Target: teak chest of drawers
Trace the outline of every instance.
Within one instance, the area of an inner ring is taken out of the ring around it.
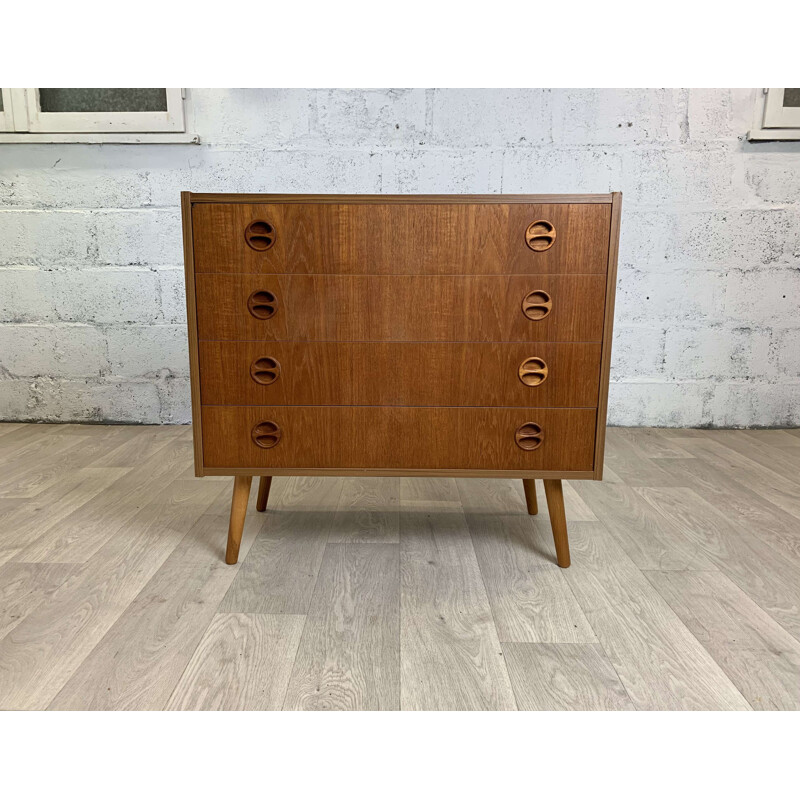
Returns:
[[[529,513],[537,513],[534,479],[543,479],[560,566],[570,565],[561,479],[601,479],[602,474],[621,195],[340,196],[184,194],[182,198],[196,475],[235,475],[226,561],[236,563],[252,476],[261,475],[257,508],[265,511],[272,476],[307,474],[519,477],[523,480]]]

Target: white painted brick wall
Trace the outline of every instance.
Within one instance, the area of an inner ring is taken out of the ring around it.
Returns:
[[[179,191],[360,192],[602,192],[619,189],[625,192],[610,406],[610,422],[625,425],[800,425],[800,143],[750,144],[743,140],[755,102],[755,90],[192,90],[190,126],[201,136],[202,145],[0,145],[0,419],[186,422],[190,416],[179,204]]]

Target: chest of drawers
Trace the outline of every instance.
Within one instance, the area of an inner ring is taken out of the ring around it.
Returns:
[[[537,513],[534,480],[543,479],[560,566],[570,565],[561,479],[602,479],[605,427],[621,195],[340,196],[184,194],[182,199],[196,475],[234,475],[234,486],[226,561],[236,563],[252,476],[260,476],[257,509],[265,510],[272,476],[306,474],[518,477],[523,480],[529,513]]]

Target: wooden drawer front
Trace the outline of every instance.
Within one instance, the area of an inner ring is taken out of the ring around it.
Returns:
[[[455,343],[219,342],[200,342],[200,366],[202,403],[209,405],[335,405],[593,407],[597,405],[601,344],[589,343],[547,343],[525,344]]]
[[[195,279],[199,338],[208,340],[389,341],[600,341],[602,337],[605,285],[605,275],[488,277],[220,275],[198,274]],[[528,319],[523,312],[523,302],[533,292],[545,292],[551,304],[544,319]],[[258,319],[247,308],[258,300],[271,316],[267,319]]]
[[[607,267],[611,204],[429,204],[419,203],[369,204],[347,203],[227,204],[201,203],[193,207],[193,241],[196,272],[225,273],[435,274],[584,273],[604,274]],[[525,235],[531,223],[543,220],[543,237],[533,243],[537,251],[528,246]]]
[[[204,406],[202,412],[204,466],[208,468],[435,469],[534,470],[566,470],[585,471],[592,470],[596,412],[592,409],[522,409],[316,406],[298,407],[265,406],[257,407]],[[530,422],[539,428],[524,428],[521,443],[527,447],[542,442],[536,449],[524,450],[516,443],[515,432]],[[268,447],[259,446],[253,439],[257,438]],[[530,434],[539,430],[537,441]]]

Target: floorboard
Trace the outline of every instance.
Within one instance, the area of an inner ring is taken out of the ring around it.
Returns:
[[[256,512],[254,480],[237,565],[224,564],[232,478],[194,478],[190,426],[44,425],[0,422],[0,709],[389,710],[800,710],[800,431],[795,429],[738,431],[609,428],[604,481],[564,482],[572,567],[557,568],[543,485],[538,481],[539,515],[528,515],[521,480],[449,478],[275,477],[266,513]]]

